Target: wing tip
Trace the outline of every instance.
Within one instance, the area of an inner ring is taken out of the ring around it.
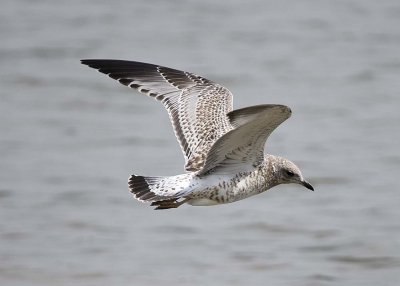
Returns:
[[[285,105],[279,104],[270,104],[265,106],[268,106],[273,109],[276,108],[280,110],[281,112],[282,113],[286,115],[286,119],[290,117],[292,113],[292,112],[291,108]]]
[[[99,60],[93,59],[83,59],[79,61],[81,62],[80,63],[87,66],[91,68],[98,69],[99,69],[98,63],[99,65]]]
[[[235,110],[232,111],[227,114],[231,124],[236,127],[245,123],[248,122],[263,113],[272,111],[276,111],[280,112],[285,115],[286,119],[291,116],[292,110],[288,106],[279,104],[262,104],[260,105],[250,106]]]
[[[80,63],[84,65],[88,65],[88,67],[93,60],[91,59],[82,59],[81,58]]]
[[[282,112],[286,113],[289,119],[289,117],[290,117],[292,113],[292,109],[289,107],[285,105],[278,105],[282,110]]]
[[[123,60],[107,59],[81,59],[80,62],[81,64],[86,65],[93,68],[98,69],[99,69],[110,66],[116,66],[123,65],[129,63],[137,63]]]

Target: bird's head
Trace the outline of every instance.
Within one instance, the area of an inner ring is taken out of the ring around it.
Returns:
[[[292,183],[299,184],[303,186],[312,191],[314,191],[314,189],[310,183],[305,180],[299,168],[292,162],[286,159],[279,157],[275,157],[273,165],[274,172],[274,176],[276,180],[277,184],[287,184]]]

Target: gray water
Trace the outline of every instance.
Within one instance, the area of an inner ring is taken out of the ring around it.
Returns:
[[[367,0],[331,1],[177,1],[106,1],[84,0],[62,1],[2,0],[0,15],[0,285],[384,285],[400,285],[400,210],[399,206],[400,134],[400,2]],[[225,85],[234,93],[234,108],[264,103],[286,104],[292,108],[293,116],[273,133],[266,148],[268,153],[284,156],[296,162],[317,190],[313,193],[298,186],[280,186],[260,195],[232,204],[210,207],[183,206],[175,210],[157,211],[132,199],[127,187],[127,179],[131,173],[147,175],[175,175],[183,172],[183,157],[176,141],[166,113],[161,105],[80,64],[81,58],[112,58],[145,61],[194,72]]]

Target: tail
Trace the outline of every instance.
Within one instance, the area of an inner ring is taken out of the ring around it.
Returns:
[[[193,176],[192,174],[183,174],[181,175],[166,177],[148,177],[132,175],[129,180],[129,187],[131,192],[138,201],[145,202],[151,202],[152,205],[159,206],[155,209],[160,209],[177,207],[184,202],[177,202],[177,200],[181,198],[194,186],[190,184]]]

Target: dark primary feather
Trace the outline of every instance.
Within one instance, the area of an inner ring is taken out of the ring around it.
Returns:
[[[201,169],[204,164],[205,156],[217,139],[227,132],[232,129],[226,114],[232,110],[232,95],[226,88],[195,74],[156,65],[139,62],[118,60],[95,59],[81,60],[81,62],[107,75],[123,84],[139,91],[162,102],[168,111],[176,135],[185,156],[186,164],[185,168],[189,171],[195,171]]]

